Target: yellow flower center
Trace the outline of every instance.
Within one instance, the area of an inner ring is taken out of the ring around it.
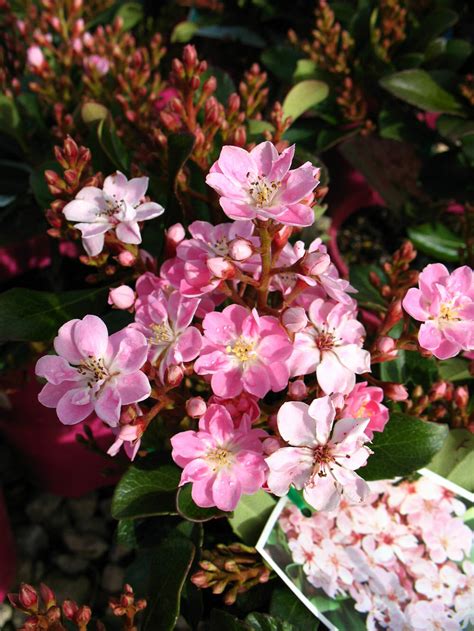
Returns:
[[[251,340],[246,339],[241,336],[233,344],[226,347],[226,352],[235,356],[239,361],[243,363],[255,358],[256,356],[255,350],[256,342]]]
[[[459,308],[453,307],[452,303],[442,303],[440,307],[439,315],[439,319],[450,321],[455,321],[460,320],[459,313]]]
[[[277,192],[281,185],[281,182],[275,181],[269,181],[263,176],[257,176],[254,180],[250,182],[250,186],[248,191],[255,204],[259,207],[270,206]]]
[[[81,361],[76,370],[83,376],[86,376],[88,380],[87,384],[90,389],[100,381],[108,379],[111,376],[105,366],[102,358],[95,358],[91,356],[87,359]]]
[[[222,237],[214,242],[214,243],[209,244],[214,251],[221,256],[226,256],[228,253],[228,243],[226,238]]]
[[[149,338],[150,343],[154,345],[160,345],[160,344],[172,342],[174,338],[172,330],[167,322],[164,322],[160,324],[154,324],[150,327],[154,334]]]
[[[215,448],[208,451],[206,455],[206,459],[211,463],[212,467],[212,471],[214,472],[221,468],[230,466],[232,462],[232,453],[226,449],[222,448]]]

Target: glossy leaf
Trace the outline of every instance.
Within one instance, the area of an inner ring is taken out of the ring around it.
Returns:
[[[279,619],[269,615],[268,614],[253,612],[246,617],[245,622],[255,631],[294,631],[293,625],[288,621]]]
[[[322,81],[314,80],[307,80],[296,84],[288,93],[285,98],[283,104],[283,109],[285,116],[291,116],[292,119],[295,120],[304,113],[324,100],[328,96],[329,90],[328,85]]]
[[[124,2],[119,8],[116,13],[116,17],[120,17],[123,21],[122,30],[129,30],[133,28],[142,21],[144,13],[142,4],[138,2]]]
[[[318,622],[301,601],[286,587],[282,587],[274,589],[270,605],[269,613],[273,616],[282,620],[290,621],[295,631],[306,631],[309,629],[314,629],[314,631],[318,628]]]
[[[358,470],[359,474],[367,480],[387,479],[397,476],[402,476],[410,474],[427,465],[441,448],[448,434],[448,429],[445,425],[423,421],[415,417],[393,411],[383,433],[375,433],[374,438],[370,446],[374,453],[369,457],[367,465]]]
[[[149,577],[149,587],[147,597],[148,606],[146,608],[142,627],[143,631],[172,631],[175,627],[179,615],[181,594],[186,579],[195,555],[195,545],[188,539],[180,536],[172,535],[164,540],[155,548],[151,552],[152,559]]]
[[[439,375],[441,379],[453,382],[458,381],[466,381],[474,378],[469,371],[469,361],[460,357],[456,357],[450,359],[438,362]]]
[[[187,484],[179,489],[176,499],[176,505],[178,513],[184,518],[190,521],[201,522],[208,521],[215,518],[225,517],[230,514],[222,511],[215,507],[209,508],[203,508],[196,505],[191,496],[192,484]]]
[[[120,481],[115,490],[111,507],[112,515],[115,519],[133,519],[144,516],[176,513],[175,502],[175,492],[178,486],[180,478],[180,469],[172,464],[157,465],[154,456],[149,456],[136,464],[130,467]]]
[[[0,294],[0,342],[11,341],[49,341],[57,332],[58,328],[68,320],[75,318],[81,318],[89,313],[102,313],[106,307],[107,288],[92,289],[52,293],[20,288],[15,288]]]
[[[429,73],[421,69],[409,69],[386,76],[379,80],[380,86],[398,98],[425,111],[448,113],[462,115],[464,110],[461,105],[453,95],[448,92],[433,80]]]
[[[274,498],[263,490],[259,490],[255,494],[242,496],[237,506],[233,512],[233,516],[229,518],[229,522],[234,532],[248,545],[255,545],[267,520],[275,506],[276,502]]]
[[[168,201],[166,207],[167,212],[165,217],[169,224],[174,223],[177,219],[176,215],[183,215],[181,204],[177,195],[177,177],[193,150],[195,140],[194,135],[187,133],[172,133],[168,138]]]
[[[249,631],[252,627],[228,612],[220,609],[214,609],[211,611],[210,624],[210,631]]]
[[[298,51],[293,47],[288,45],[278,45],[267,49],[262,53],[261,58],[264,65],[281,81],[288,83],[290,82],[297,66],[298,59],[300,55]]]
[[[408,235],[415,247],[422,252],[431,256],[437,260],[451,262],[455,262],[459,261],[459,250],[463,248],[464,244],[463,239],[455,234],[442,223],[437,222],[435,223],[427,223],[417,226],[407,228]]]
[[[125,148],[122,142],[118,136],[115,128],[109,117],[99,120],[97,128],[97,136],[102,149],[114,166],[118,169],[127,172],[129,167],[129,157]]]

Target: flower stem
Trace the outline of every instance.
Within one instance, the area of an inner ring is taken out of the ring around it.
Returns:
[[[258,227],[260,239],[260,245],[262,264],[262,271],[260,279],[260,286],[258,290],[258,307],[263,309],[267,306],[268,290],[271,276],[272,256],[271,250],[272,238],[269,231],[268,222],[259,222]]]

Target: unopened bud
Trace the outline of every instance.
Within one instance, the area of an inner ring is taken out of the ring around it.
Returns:
[[[54,605],[53,606],[49,608],[46,614],[48,621],[52,626],[49,628],[54,629],[58,627],[54,626],[54,623],[60,622],[61,618],[61,611],[59,607]]]
[[[73,620],[76,613],[78,609],[78,605],[73,601],[71,600],[65,600],[62,605],[62,607],[63,615],[69,620]]]
[[[222,257],[215,257],[207,259],[207,264],[208,268],[215,277],[219,279],[230,279],[234,277],[236,273],[236,269],[232,262],[229,261]]]
[[[289,383],[288,389],[288,393],[290,397],[294,400],[304,400],[308,394],[308,390],[306,385],[302,379],[298,379],[294,381]]]
[[[237,93],[233,93],[229,96],[228,101],[228,109],[230,113],[233,113],[238,111],[240,107],[240,103],[241,101],[239,96]]]
[[[21,583],[19,591],[18,600],[22,608],[28,611],[36,612],[38,608],[38,596],[36,590],[30,585],[25,583]]]
[[[282,315],[281,320],[284,327],[291,333],[297,333],[301,331],[306,327],[308,323],[308,319],[305,311],[303,307],[291,307],[285,311]]]
[[[121,265],[125,267],[130,267],[134,265],[136,261],[136,257],[130,252],[128,250],[124,250],[118,255],[117,259],[120,264]]]
[[[28,48],[27,51],[27,61],[30,66],[34,68],[41,68],[45,62],[45,59],[42,51],[40,47],[35,45]]]
[[[205,414],[207,407],[206,403],[202,397],[194,397],[186,400],[186,411],[189,416],[193,418],[198,418]]]
[[[129,286],[125,285],[121,285],[121,286],[114,288],[109,291],[108,304],[113,306],[119,309],[130,309],[134,305],[135,299],[135,293]]]
[[[457,386],[454,391],[454,395],[453,399],[455,404],[458,408],[463,409],[467,407],[469,400],[469,392],[466,386]]]
[[[244,127],[243,126],[239,126],[235,131],[233,135],[233,142],[235,146],[244,147],[246,143],[247,138],[246,135],[246,131]]]
[[[185,236],[185,229],[181,223],[177,223],[169,227],[165,233],[166,243],[166,258],[170,258],[174,256],[176,252],[176,247],[184,240]]]
[[[203,92],[204,93],[209,95],[215,92],[215,91],[217,87],[217,81],[215,77],[214,76],[210,76],[204,83],[202,88]]]
[[[166,384],[173,387],[177,387],[180,384],[184,377],[184,373],[182,368],[178,365],[174,365],[169,367],[166,372],[165,380]]]
[[[389,399],[393,401],[405,401],[408,397],[408,393],[405,387],[401,384],[393,382],[385,382],[380,384],[384,392],[385,396]]]
[[[436,401],[445,398],[448,388],[448,384],[444,380],[439,382],[435,382],[432,386],[430,392],[430,397],[431,401]]]
[[[86,625],[90,622],[92,615],[91,609],[87,606],[81,606],[78,610],[75,617],[75,621],[77,625],[82,626]]]
[[[274,237],[273,242],[278,249],[282,249],[288,241],[293,231],[292,226],[284,226],[276,233]]]
[[[306,275],[311,276],[317,276],[326,272],[329,267],[331,263],[329,255],[324,253],[316,252],[306,253],[302,260],[300,264],[301,271]]]
[[[252,243],[248,240],[244,238],[237,238],[230,241],[228,249],[229,254],[231,258],[237,261],[243,261],[249,258],[253,253],[253,248]]]
[[[189,71],[193,69],[197,62],[197,55],[196,50],[194,46],[189,44],[184,47],[183,54],[183,60],[185,68]]]
[[[190,87],[193,91],[197,91],[199,89],[201,82],[200,78],[196,75],[192,76],[189,82]]]
[[[40,587],[40,592],[41,598],[45,606],[46,610],[51,609],[49,608],[56,604],[55,594],[48,586],[41,582]]]

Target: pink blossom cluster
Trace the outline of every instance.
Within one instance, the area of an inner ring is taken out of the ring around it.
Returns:
[[[108,453],[115,455],[123,445],[130,458],[136,455],[143,432],[157,415],[172,409],[188,419],[186,431],[172,430],[172,457],[183,469],[181,484],[190,483],[196,504],[233,510],[242,494],[254,493],[260,487],[283,495],[291,485],[303,489],[310,503],[322,509],[334,509],[341,497],[358,503],[366,496],[367,486],[354,471],[365,464],[371,452],[366,443],[389,421],[381,388],[356,381],[356,376],[370,372],[370,353],[363,348],[365,329],[357,319],[357,306],[350,283],[340,277],[321,239],[314,240],[307,249],[302,241],[289,242],[293,231],[313,223],[313,191],[318,183],[318,170],[308,163],[291,170],[294,146],[279,153],[273,144],[265,141],[250,151],[226,145],[207,178],[208,184],[218,192],[222,209],[233,221],[216,225],[201,220],[189,224],[189,237],[179,223],[166,230],[165,259],[160,268],[147,253],[148,270],[137,278],[134,289],[126,284],[109,290],[109,305],[133,313],[134,322],[109,337],[105,324],[96,315],[66,323],[53,344],[57,355],[40,358],[36,374],[48,381],[39,397],[46,406],[56,407],[60,421],[67,424],[78,423],[93,412],[113,429],[117,438]],[[105,235],[134,245],[140,242],[139,222],[159,215],[163,210],[158,204],[144,200],[148,178],[128,179],[119,172],[105,179],[103,189],[85,187],[64,209],[64,214],[82,233],[84,245],[90,256],[101,252]],[[270,393],[273,398],[270,407],[263,400]]]
[[[287,536],[293,560],[302,566],[310,584],[323,591],[330,597],[353,598],[355,609],[366,617],[368,630],[387,629],[394,631],[422,630],[427,631],[443,630],[452,631],[464,628],[473,623],[474,581],[474,565],[470,559],[473,537],[472,531],[462,520],[467,506],[450,491],[427,477],[422,477],[415,481],[370,483],[370,491],[363,506],[352,506],[345,502],[334,512],[318,513],[306,518],[295,505],[287,504],[280,517],[279,524]]]

